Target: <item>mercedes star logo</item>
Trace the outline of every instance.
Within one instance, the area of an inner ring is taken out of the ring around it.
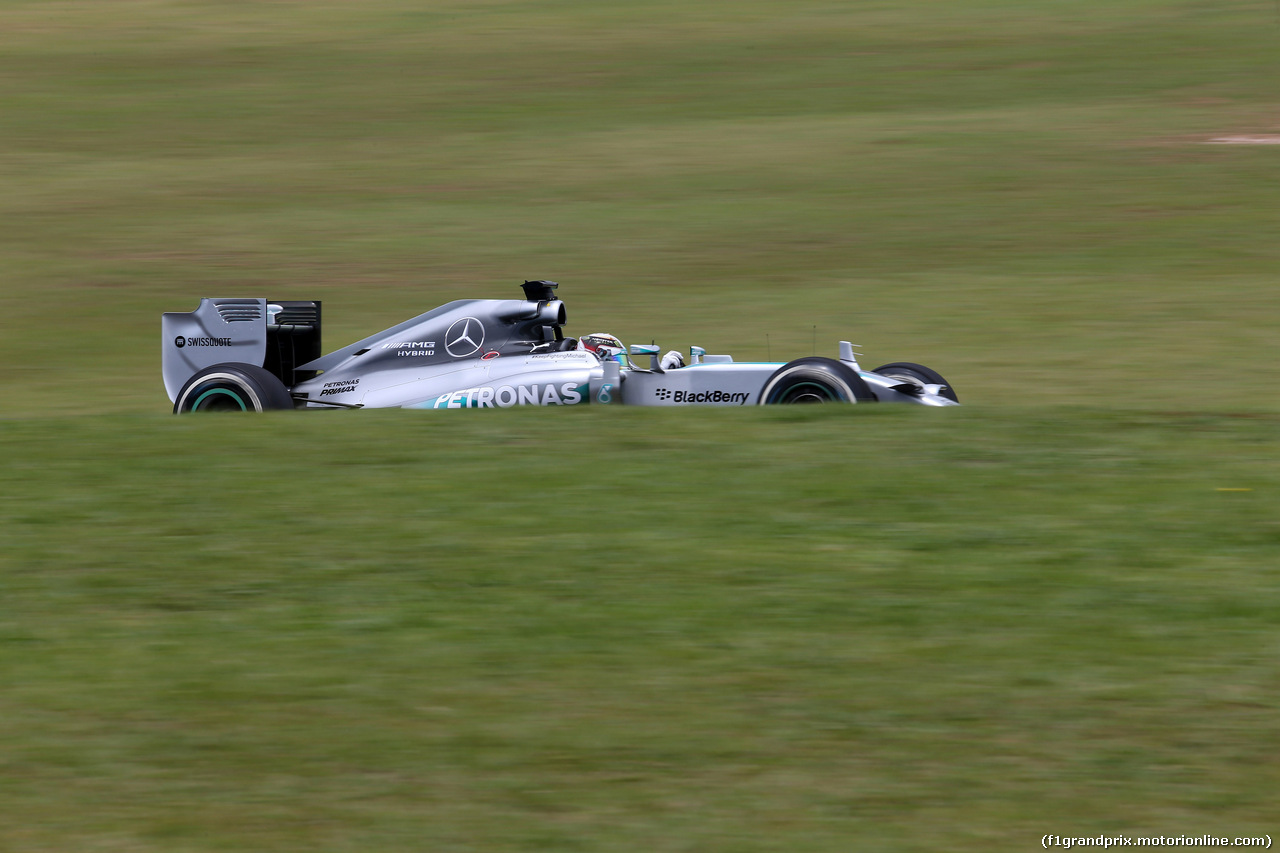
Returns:
[[[445,344],[448,354],[456,358],[470,356],[476,352],[482,347],[484,340],[484,331],[483,324],[477,319],[473,317],[465,317],[454,322],[447,330],[445,338]]]

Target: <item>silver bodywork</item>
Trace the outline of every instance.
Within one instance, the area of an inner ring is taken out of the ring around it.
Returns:
[[[624,396],[627,404],[661,406],[702,405],[737,406],[760,404],[760,392],[766,382],[784,363],[730,363],[692,364],[686,367],[661,373],[635,370],[625,371]],[[855,358],[844,362],[857,371],[870,387],[879,402],[899,402],[937,406],[959,405],[941,395],[936,387],[917,396],[894,390],[903,383],[860,369]]]
[[[220,363],[235,362],[263,366],[265,359],[289,389],[298,408],[406,408],[425,409],[504,408],[516,405],[578,405],[590,402],[654,406],[743,406],[759,404],[763,387],[784,363],[734,362],[730,356],[705,356],[699,347],[690,348],[690,365],[663,371],[652,346],[632,348],[640,363],[621,355],[614,360],[573,348],[573,338],[565,339],[561,330],[567,319],[564,303],[553,295],[554,282],[526,282],[526,300],[463,300],[452,302],[321,357],[292,364],[287,357],[272,356],[297,339],[319,346],[319,303],[313,303],[315,324],[281,322],[289,312],[308,318],[305,309],[285,308],[266,299],[204,299],[194,313],[165,313],[162,323],[162,361],[165,387],[172,401],[193,375]],[[877,401],[934,406],[958,405],[942,393],[945,386],[912,383],[861,369],[849,343],[841,341],[835,360],[860,375]]]
[[[234,362],[262,365],[265,357],[267,337],[267,301],[263,299],[207,299],[202,299],[196,311],[188,313],[165,313],[162,317],[162,369],[164,384],[170,400],[174,400],[188,378],[201,370],[221,363]]]

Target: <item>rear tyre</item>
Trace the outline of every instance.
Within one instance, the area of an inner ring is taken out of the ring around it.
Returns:
[[[934,384],[944,386],[939,393],[940,396],[958,403],[958,398],[954,390],[941,374],[928,367],[914,363],[890,363],[877,368],[871,372],[890,378],[909,380],[913,379],[926,384]]]
[[[174,413],[217,411],[262,411],[294,408],[292,397],[281,380],[262,367],[240,363],[223,363],[203,369],[186,382],[177,396],[174,406]]]
[[[856,371],[841,362],[821,357],[806,357],[785,364],[771,375],[762,388],[759,399],[761,405],[842,402],[848,403],[873,402],[877,399],[867,384]]]

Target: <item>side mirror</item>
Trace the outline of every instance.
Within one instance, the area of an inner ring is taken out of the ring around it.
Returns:
[[[661,368],[659,361],[659,347],[656,345],[632,345],[630,348],[630,355],[637,356],[649,355],[650,359],[650,371],[660,373],[664,372]]]
[[[850,365],[856,370],[861,370],[857,360],[857,353],[855,352],[854,345],[846,341],[839,341],[839,360]]]

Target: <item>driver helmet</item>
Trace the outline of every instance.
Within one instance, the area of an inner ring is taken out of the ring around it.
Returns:
[[[620,363],[624,363],[625,353],[625,347],[617,337],[608,333],[593,333],[588,335],[581,336],[578,340],[577,349],[594,353],[601,361],[611,359]]]

